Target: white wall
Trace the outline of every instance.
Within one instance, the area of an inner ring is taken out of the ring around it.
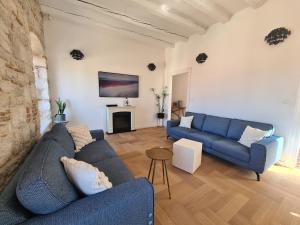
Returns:
[[[188,82],[189,74],[185,73],[186,74],[181,74],[174,76],[173,75],[172,88],[172,102],[182,101],[182,106],[186,106],[187,105],[188,93]]]
[[[55,115],[57,107],[54,105],[54,99],[60,97],[67,102],[67,118],[71,124],[87,124],[90,129],[106,129],[106,104],[116,104],[123,105],[124,99],[120,98],[100,98],[98,87],[98,71],[103,71],[137,75],[140,75],[140,96],[136,99],[129,99],[130,103],[136,106],[136,128],[155,126],[156,122],[155,116],[156,110],[155,102],[153,94],[149,89],[153,87],[160,90],[163,84],[164,68],[164,49],[160,49],[137,42],[133,39],[129,39],[114,32],[100,28],[96,26],[91,26],[76,24],[57,18],[53,18],[45,21],[45,38],[49,72],[49,77],[50,91],[54,113]],[[81,61],[77,61],[71,58],[69,52],[73,49],[80,49],[85,55],[85,59]],[[152,62],[157,65],[157,69],[153,72],[148,70],[147,65]]]
[[[227,24],[218,24],[210,28],[205,35],[193,35],[187,43],[178,43],[175,47],[166,50],[166,81],[170,85],[172,75],[178,71],[191,70],[191,78],[189,110],[193,111],[222,116],[272,123],[276,128],[276,134],[284,136],[286,140],[285,151],[282,160],[287,165],[294,165],[299,147],[300,133],[299,93],[300,71],[300,13],[300,0],[269,0],[264,6],[256,10],[252,9],[247,9],[237,14]],[[264,41],[264,37],[273,29],[283,26],[291,29],[292,34],[285,42],[275,46],[269,46]],[[202,52],[207,52],[208,58],[204,64],[196,64],[195,57]]]

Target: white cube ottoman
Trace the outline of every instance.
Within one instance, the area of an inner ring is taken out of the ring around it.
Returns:
[[[202,143],[183,138],[178,141],[176,141],[173,145],[173,156],[172,165],[176,167],[186,171],[192,174],[198,169],[201,164],[202,148]]]

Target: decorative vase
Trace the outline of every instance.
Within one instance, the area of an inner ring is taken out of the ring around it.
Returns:
[[[62,122],[66,121],[66,114],[56,114],[55,117],[55,121],[58,122]]]
[[[165,115],[165,113],[157,113],[157,118],[160,119],[164,119]]]

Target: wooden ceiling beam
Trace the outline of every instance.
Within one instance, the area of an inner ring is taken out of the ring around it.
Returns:
[[[96,26],[116,32],[139,41],[144,42],[161,47],[174,47],[174,43],[166,41],[167,40],[160,39],[150,35],[146,35],[129,29],[127,29],[109,24],[106,23],[102,21],[97,21],[96,19],[83,15],[70,11],[43,4],[41,4],[41,6],[43,13],[48,14],[56,18],[63,18],[70,22]]]
[[[162,9],[162,7],[152,2],[143,0],[129,0],[139,5],[148,10],[152,13],[174,24],[175,23],[179,24],[192,30],[196,33],[200,33],[201,34],[205,33],[205,28],[202,27],[191,20],[184,18],[174,13]]]
[[[201,12],[205,14],[217,22],[227,22],[230,18],[232,16],[229,12],[219,5],[215,3],[210,0],[182,0],[187,4],[188,4]]]
[[[102,6],[94,3],[88,0],[63,0],[72,4],[88,9],[93,10],[104,15],[115,18],[126,23],[148,30],[147,34],[148,33],[150,32],[153,36],[157,36],[162,38],[168,41],[174,43],[178,41],[187,41],[189,37],[185,35],[180,33],[173,32],[169,30],[160,27],[138,18],[133,17],[129,15],[127,15],[121,12],[115,11],[111,9]]]
[[[240,0],[244,2],[248,5],[254,8],[257,8],[263,5],[267,0]]]

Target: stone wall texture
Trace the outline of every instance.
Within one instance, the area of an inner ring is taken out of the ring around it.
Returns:
[[[33,59],[30,38],[30,32],[34,33],[39,39],[44,47],[43,20],[40,7],[38,0],[0,0],[0,191],[11,178],[19,165],[23,160],[37,140],[39,136],[39,118],[38,107],[33,69]]]

